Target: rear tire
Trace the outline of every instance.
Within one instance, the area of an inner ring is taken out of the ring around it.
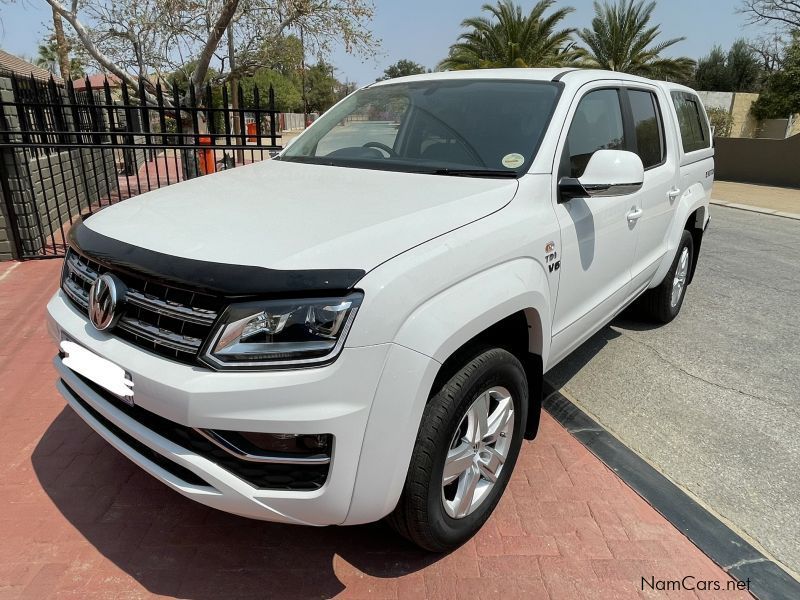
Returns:
[[[642,296],[640,304],[647,316],[658,322],[666,324],[672,321],[679,313],[684,299],[694,257],[694,247],[692,235],[689,231],[684,230],[673,262],[668,272],[659,286],[649,290]]]
[[[471,359],[434,393],[425,408],[405,484],[399,503],[386,520],[397,532],[422,548],[434,552],[446,552],[461,545],[476,533],[492,513],[510,478],[522,443],[528,408],[528,384],[523,366],[513,354],[499,347],[473,351]]]

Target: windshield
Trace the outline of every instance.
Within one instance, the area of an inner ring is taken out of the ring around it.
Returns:
[[[282,153],[279,160],[374,169],[454,175],[516,177],[525,172],[533,159],[556,104],[560,86],[549,82],[509,80],[429,80],[417,82],[381,85],[360,90],[324,114],[310,130]]]

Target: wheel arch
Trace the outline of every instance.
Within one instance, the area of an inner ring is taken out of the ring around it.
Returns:
[[[529,440],[534,439],[538,431],[542,398],[543,363],[541,353],[541,316],[535,308],[526,308],[515,312],[490,325],[457,348],[441,363],[431,388],[431,395],[457,372],[467,362],[486,348],[495,347],[506,349],[519,359],[525,370],[528,386],[528,408],[524,437]]]
[[[701,184],[697,183],[686,190],[678,202],[669,232],[666,239],[666,251],[657,270],[652,279],[650,287],[656,287],[662,282],[672,263],[684,229],[692,234],[695,251],[689,281],[690,283],[699,249],[699,245],[708,216],[708,200],[706,192]]]
[[[408,318],[396,337],[396,342],[432,357],[442,364],[430,389],[435,389],[452,370],[461,366],[465,359],[463,355],[478,346],[494,345],[508,349],[518,357],[525,367],[529,385],[529,417],[526,426],[526,439],[532,439],[538,429],[542,371],[549,353],[550,331],[550,297],[549,280],[543,265],[531,258],[518,258],[480,272],[462,281],[424,303]]]
[[[691,283],[695,272],[698,259],[707,217],[706,216],[708,211],[705,206],[700,206],[688,216],[683,229],[689,231],[692,237],[693,245],[692,263],[690,269],[687,281],[687,285]]]

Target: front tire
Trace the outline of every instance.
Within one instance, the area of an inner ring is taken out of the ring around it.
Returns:
[[[509,480],[521,447],[528,410],[528,387],[524,368],[516,357],[505,349],[494,348],[472,353],[470,360],[434,393],[425,409],[403,492],[396,508],[388,518],[390,525],[402,535],[424,549],[435,552],[449,551],[461,545],[476,533],[492,513]]]
[[[666,324],[672,321],[679,313],[683,302],[694,258],[694,247],[692,235],[689,231],[684,230],[673,262],[663,281],[655,288],[649,290],[642,296],[641,304],[649,317],[658,322]]]

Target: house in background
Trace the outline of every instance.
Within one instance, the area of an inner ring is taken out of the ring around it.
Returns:
[[[0,49],[0,73],[9,74],[27,78],[32,77],[36,80],[42,82],[48,82],[52,76],[56,84],[63,85],[63,80],[58,76],[43,68],[37,66],[19,57]]]
[[[122,83],[121,79],[115,75],[99,73],[90,75],[84,78],[74,79],[72,83],[75,92],[85,92],[90,86],[93,91],[98,91],[103,92],[106,79],[108,80],[109,87],[111,92],[112,100],[121,101],[122,97],[121,91]]]

